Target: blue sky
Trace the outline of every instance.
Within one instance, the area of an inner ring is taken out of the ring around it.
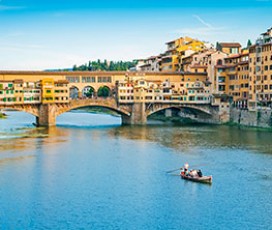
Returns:
[[[132,60],[158,54],[166,50],[165,42],[183,36],[189,36],[214,43],[218,41],[238,41],[244,46],[249,38],[253,41],[272,24],[272,0],[200,1],[190,1],[174,0],[170,1],[152,0],[140,0],[136,1],[128,0],[111,1],[55,0],[38,1],[30,0],[0,0],[0,70],[41,70],[51,68],[60,68],[71,67],[75,64],[85,63],[89,60],[103,59],[114,60]]]

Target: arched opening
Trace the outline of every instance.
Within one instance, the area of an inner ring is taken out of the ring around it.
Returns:
[[[73,99],[77,99],[79,96],[79,89],[77,87],[73,86],[71,87],[70,88],[70,98]]]
[[[35,124],[36,120],[36,115],[22,110],[16,110],[12,109],[14,110],[7,110],[3,111],[5,115],[4,119],[0,118],[0,133],[5,133],[7,138],[13,137],[20,137],[20,135],[32,131],[34,127],[33,124]],[[2,136],[3,140],[4,139],[6,138]]]
[[[170,122],[179,124],[187,124],[203,122],[208,121],[211,119],[211,115],[201,110],[196,108],[186,107],[179,107],[171,106],[173,107],[162,108],[148,114],[148,124],[151,121]]]
[[[88,86],[84,87],[84,88],[82,93],[83,97],[91,98],[95,96],[95,91],[93,87],[91,86]]]
[[[217,64],[218,65],[222,65],[223,64],[222,59],[218,59]]]
[[[181,108],[171,107],[167,108],[160,109],[158,110],[153,113],[149,114],[147,118],[148,123],[154,124],[158,122],[160,123],[163,122],[171,122],[175,123],[177,122],[181,122],[183,121],[183,117],[180,115],[181,111]]]
[[[110,97],[111,95],[111,91],[109,87],[105,86],[101,86],[98,90],[97,95],[99,97]]]
[[[121,118],[122,113],[119,111],[115,109],[109,107],[103,106],[99,106],[95,105],[93,106],[84,106],[76,108],[61,114],[56,118],[56,124],[59,126],[64,126],[87,127],[99,127],[116,126],[120,126],[122,123],[122,116]]]

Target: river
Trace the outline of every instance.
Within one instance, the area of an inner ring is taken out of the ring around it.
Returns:
[[[260,131],[224,126],[203,126],[150,125],[143,127],[122,127],[120,118],[107,115],[72,112],[61,115],[57,120],[57,127],[48,129],[36,128],[31,125],[35,120],[33,116],[20,112],[7,112],[9,116],[5,119],[0,119],[0,229],[164,229],[272,229],[272,132]],[[166,171],[181,167],[185,162],[200,168],[204,174],[213,175],[213,184],[209,185],[186,181],[177,176],[179,172],[166,173]]]

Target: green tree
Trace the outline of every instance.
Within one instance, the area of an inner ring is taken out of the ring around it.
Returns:
[[[97,93],[98,97],[109,97],[110,95],[110,89],[108,87],[104,86],[103,86],[101,87],[100,87]]]
[[[247,46],[248,49],[251,45],[252,47],[252,43],[250,39],[248,39]]]
[[[94,90],[91,86],[88,91],[85,93],[86,97],[92,97],[94,94]]]
[[[101,70],[106,71],[125,71],[136,65],[138,63],[135,61],[131,61],[133,62],[127,61],[118,61],[116,62],[112,61],[108,62],[107,60],[104,60],[102,63],[100,59],[96,60],[98,61],[89,61],[88,63],[78,66],[74,65],[73,67],[73,71],[97,71]]]

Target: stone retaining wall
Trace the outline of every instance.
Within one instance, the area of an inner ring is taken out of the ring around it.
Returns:
[[[230,122],[232,122],[236,124],[247,126],[265,128],[272,128],[272,123],[271,125],[272,119],[271,114],[272,116],[272,110],[268,108],[266,109],[259,109],[255,111],[246,110],[242,110],[234,108],[231,108],[230,115]]]

